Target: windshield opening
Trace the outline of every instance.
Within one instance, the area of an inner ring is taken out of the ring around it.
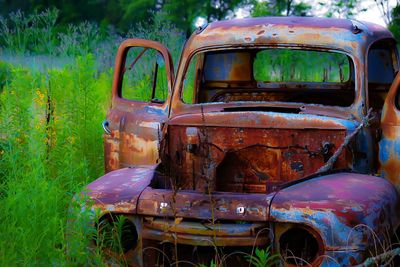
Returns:
[[[350,57],[343,53],[335,52],[281,48],[268,48],[264,49],[230,50],[198,53],[192,58],[187,71],[181,96],[183,101],[188,104],[219,102],[251,101],[260,102],[288,102],[337,106],[350,106],[355,99],[354,66]]]

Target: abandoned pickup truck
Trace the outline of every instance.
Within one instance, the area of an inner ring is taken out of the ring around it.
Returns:
[[[118,51],[112,90],[112,103],[104,123],[105,161],[106,174],[87,186],[92,210],[98,210],[100,231],[109,231],[119,218],[124,217],[119,250],[110,245],[104,249],[112,256],[123,258],[126,265],[140,266],[208,264],[213,261],[222,267],[231,263],[248,265],[249,255],[254,255],[256,249],[269,249],[280,254],[284,265],[341,266],[357,265],[372,258],[380,260],[392,249],[390,239],[399,225],[400,151],[400,77],[391,85],[399,68],[398,56],[395,41],[389,31],[377,25],[349,20],[318,18],[270,17],[214,22],[198,29],[185,44],[175,76],[170,52],[158,42],[139,39],[129,39],[123,42]]]

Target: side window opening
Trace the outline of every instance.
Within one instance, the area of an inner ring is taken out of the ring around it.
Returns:
[[[373,108],[375,111],[380,112],[382,108],[389,89],[393,80],[394,80],[395,75],[398,71],[398,65],[396,52],[394,42],[390,40],[381,40],[370,47],[368,54],[368,99],[369,107]]]
[[[188,69],[187,69],[184,81],[184,89],[181,96],[182,100],[186,103],[191,104],[198,103],[199,94],[199,90],[204,82],[203,66],[204,62],[204,54],[200,53],[195,55],[192,59]]]
[[[216,51],[197,54],[192,58],[185,76],[182,100],[188,104],[216,102],[249,101],[259,101],[292,102],[344,106],[350,106],[353,102],[355,97],[354,68],[351,58],[344,53],[294,49],[273,48],[269,49],[257,49]]]
[[[155,49],[144,47],[131,47],[127,52],[123,73],[122,82],[120,92],[121,97],[128,100],[146,102],[163,103],[166,99],[168,95],[168,82],[165,62],[163,56]]]

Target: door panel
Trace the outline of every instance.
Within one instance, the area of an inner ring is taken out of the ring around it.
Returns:
[[[380,171],[382,176],[388,179],[400,190],[400,108],[400,87],[400,75],[397,74],[387,96],[382,112],[381,126],[382,132],[382,138],[379,143],[379,151]]]
[[[108,126],[110,133],[104,135],[105,155],[105,166],[106,172],[117,169],[130,166],[155,164],[159,157],[159,141],[161,137],[162,126],[168,117],[173,78],[173,67],[171,57],[167,49],[159,43],[152,41],[140,39],[127,39],[120,47],[117,54],[112,93],[112,104],[107,115]]]

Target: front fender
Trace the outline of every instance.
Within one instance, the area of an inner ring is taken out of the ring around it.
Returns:
[[[399,196],[393,185],[383,178],[372,176],[350,173],[336,173],[307,180],[283,189],[276,194],[271,204],[270,213],[270,219],[278,223],[293,223],[302,225],[312,228],[320,237],[322,241],[322,250],[328,255],[335,251],[340,252],[348,251],[354,257],[352,262],[358,262],[365,257],[360,254],[373,244],[373,240],[376,236],[379,240],[374,240],[378,243],[392,234],[399,224]],[[276,233],[276,238],[279,238],[280,233]]]
[[[114,171],[108,173],[91,183],[87,187],[87,194],[90,200],[93,201],[92,208],[99,209],[101,214],[108,213],[108,212],[130,214],[136,214],[137,208],[137,202],[139,197],[142,192],[150,183],[154,175],[157,165],[153,165],[149,166],[140,166],[121,169]]]

